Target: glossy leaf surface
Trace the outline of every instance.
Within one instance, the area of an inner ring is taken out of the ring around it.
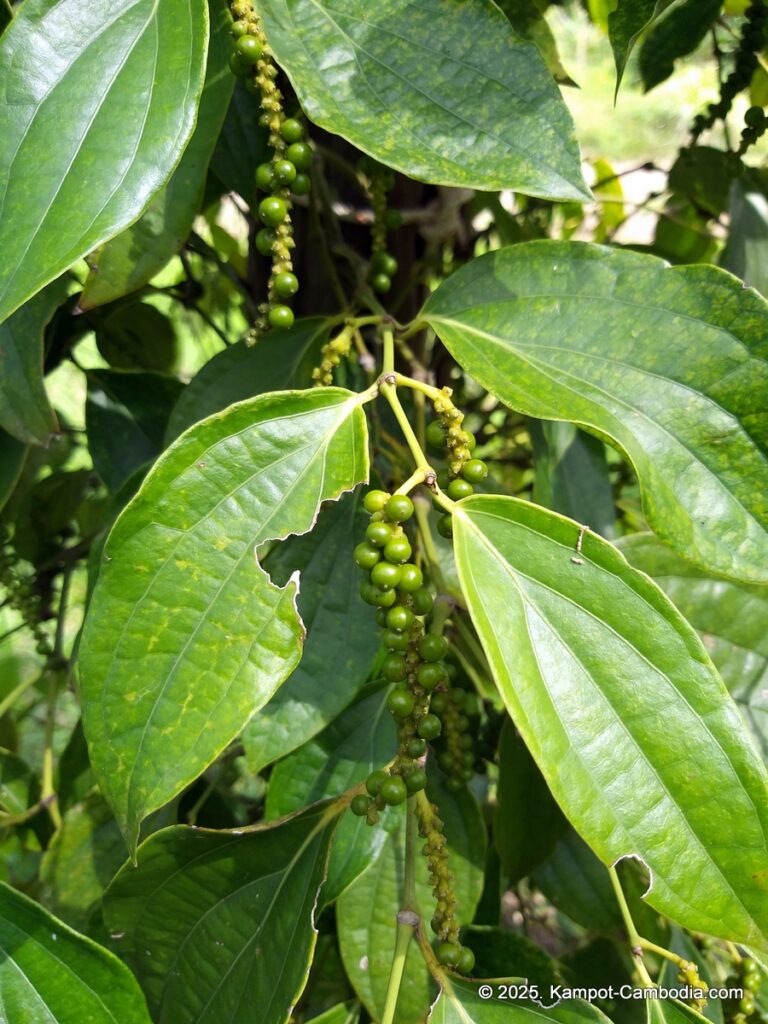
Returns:
[[[640,479],[645,517],[658,534],[687,557],[737,579],[768,582],[768,516],[764,496],[768,488],[768,424],[760,397],[768,387],[768,304],[724,272],[708,266],[669,268],[655,257],[579,243],[532,242],[478,257],[447,280],[428,300],[422,312],[461,365],[506,404],[528,414],[549,419],[568,419],[617,444],[630,459]]]
[[[358,995],[374,1019],[381,1019],[392,960],[396,928],[396,914],[400,908],[403,880],[404,814],[401,827],[389,837],[377,861],[343,893],[336,905],[339,940],[344,965]],[[460,922],[467,923],[471,920],[482,890],[485,849],[485,828],[475,799],[467,789],[452,795],[444,786],[442,773],[437,770],[429,773],[428,796],[440,809],[440,817],[444,822]],[[416,948],[411,947],[398,1002],[397,1024],[413,1024],[423,1021],[435,990],[424,961]],[[418,904],[425,921],[429,921],[434,911],[435,902],[428,879],[425,857],[416,856],[416,891]]]
[[[173,827],[151,836],[140,848],[137,868],[127,865],[116,878],[105,897],[105,917],[112,932],[125,935],[119,945],[140,978],[157,1024],[284,1024],[303,988],[315,943],[314,906],[325,872],[330,843],[341,809],[327,804],[278,823],[237,832]]]
[[[272,391],[311,386],[311,370],[319,361],[319,353],[329,331],[326,318],[310,317],[299,319],[289,331],[271,331],[252,348],[241,342],[218,353],[195,375],[180,397],[170,416],[166,440],[170,442],[190,426],[234,403]]]
[[[75,932],[24,895],[0,882],[0,1018],[11,1024],[18,1022],[44,1024],[151,1024],[144,998],[129,970],[111,953]]]
[[[364,781],[372,770],[380,768],[389,761],[396,746],[396,732],[392,717],[386,707],[387,686],[368,689],[318,736],[276,765],[270,777],[266,809],[267,818],[274,818],[290,813],[326,797],[338,796]],[[323,890],[323,903],[331,903],[375,860],[387,839],[385,813],[379,826],[372,828],[364,820],[350,813],[343,817],[335,834],[327,878]]]
[[[100,248],[93,258],[94,262],[79,301],[81,308],[88,309],[115,300],[146,285],[179,249],[188,236],[202,200],[208,164],[232,94],[234,78],[227,64],[233,44],[230,33],[231,20],[225,0],[212,0],[210,7],[211,25],[205,82],[199,105],[195,129],[179,163],[167,184],[153,199],[138,221]]]
[[[238,193],[249,202],[255,191],[254,168],[269,158],[267,131],[259,122],[260,109],[243,81],[238,80],[236,84],[224,122],[211,158],[211,169],[225,188]]]
[[[77,260],[137,218],[171,174],[192,131],[203,81],[207,43],[208,13],[205,0],[131,0],[117,8],[106,0],[29,0],[0,39],[0,213],[3,259],[0,269],[0,321]]]
[[[677,60],[693,52],[704,39],[722,7],[722,0],[683,0],[677,4],[649,30],[640,49],[638,64],[644,87],[647,91],[667,79],[673,72]]]
[[[276,58],[287,72],[310,119],[389,166],[427,182],[492,190],[506,188],[548,198],[589,199],[569,114],[536,46],[521,39],[491,0],[469,0],[459,5],[450,0],[385,0],[374,7],[364,0],[264,0],[259,7]]]
[[[671,0],[618,0],[616,7],[608,16],[609,35],[616,65],[617,79],[616,88],[618,92],[630,53],[642,32],[649,26],[663,9],[668,6]]]
[[[622,553],[633,566],[652,577],[699,633],[709,654],[745,717],[765,757],[768,761],[768,588],[734,583],[707,574],[683,560],[651,534],[636,534],[621,539],[617,544]]]
[[[61,278],[21,307],[0,326],[0,426],[18,440],[28,444],[46,445],[59,424],[47,397],[43,377],[44,347],[43,332],[57,307],[67,295],[67,281]]]
[[[280,583],[299,570],[302,582],[296,606],[308,632],[301,660],[290,677],[248,725],[242,738],[251,771],[257,772],[311,740],[347,706],[368,677],[380,641],[370,607],[359,596],[359,574],[349,568],[354,565],[354,548],[363,536],[370,518],[362,506],[360,490],[322,509],[312,534],[289,539],[268,554],[263,565],[274,581]],[[298,808],[301,804],[276,810],[276,816]]]
[[[735,706],[694,631],[654,583],[630,567],[612,545],[591,534],[585,537],[579,563],[573,561],[578,525],[516,499],[479,496],[464,500],[454,515],[454,538],[458,566],[469,608],[506,705],[562,809],[606,865],[631,854],[645,862],[653,880],[647,902],[684,926],[768,950],[768,872],[765,867],[768,824],[768,777]]]
[[[299,662],[304,630],[295,609],[296,581],[282,589],[273,585],[255,557],[256,548],[268,541],[311,529],[321,500],[334,498],[367,477],[367,431],[359,398],[344,390],[331,388],[320,391],[274,393],[236,405],[187,432],[156,464],[140,490],[118,519],[107,541],[80,648],[80,676],[84,726],[95,771],[131,846],[142,819],[193,780],[237,735]]]

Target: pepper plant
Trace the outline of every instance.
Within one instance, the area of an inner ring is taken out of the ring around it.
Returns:
[[[768,1016],[768,726],[768,418],[768,208],[759,145],[766,123],[766,3],[713,0],[522,3],[517,0],[57,0],[3,1],[0,46],[0,1019],[7,1024],[413,1024],[751,1022]],[[661,187],[634,209],[608,153],[581,153],[569,109],[574,87],[552,30],[605,31],[621,79],[653,88],[696,63],[717,81],[677,123],[679,148]],[[627,232],[641,208],[654,227],[644,242]]]

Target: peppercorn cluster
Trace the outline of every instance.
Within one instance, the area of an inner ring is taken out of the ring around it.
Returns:
[[[429,447],[445,455],[448,463],[447,472],[438,475],[438,482],[452,500],[457,501],[474,494],[474,485],[483,481],[489,472],[484,461],[471,457],[477,443],[474,435],[461,427],[465,416],[452,401],[452,390],[446,386],[433,404],[437,418],[428,424],[426,430],[426,440]],[[443,536],[450,537],[452,533],[452,517],[445,513],[438,522],[438,530]]]
[[[234,74],[245,79],[247,86],[259,95],[262,111],[259,122],[269,130],[269,143],[272,153],[271,160],[260,165],[256,171],[256,186],[268,195],[258,203],[258,216],[263,226],[256,236],[256,247],[263,256],[271,258],[272,264],[268,287],[267,301],[260,305],[256,328],[259,333],[271,327],[285,329],[293,326],[294,314],[289,304],[298,291],[299,281],[293,271],[292,252],[294,245],[290,212],[292,195],[306,195],[312,187],[308,173],[313,159],[312,150],[304,138],[304,127],[298,119],[285,117],[282,94],[276,83],[277,69],[259,19],[250,0],[233,0],[231,7],[233,18],[232,33],[235,41],[230,66]]]
[[[691,127],[692,142],[696,142],[703,132],[713,126],[717,120],[725,120],[738,93],[749,86],[758,64],[758,55],[764,46],[766,24],[768,20],[768,8],[764,0],[752,0],[745,12],[745,18],[735,52],[733,69],[722,83],[719,98],[715,103],[709,104],[706,112],[696,116]],[[759,136],[751,134],[761,126],[747,123],[746,127],[748,146]],[[742,132],[742,146],[746,136]],[[745,151],[746,145],[741,151]]]
[[[387,251],[387,229],[391,226],[398,226],[400,222],[399,212],[387,210],[387,192],[394,186],[394,176],[391,170],[377,163],[365,155],[360,161],[358,166],[366,181],[371,200],[373,219],[371,234],[372,247],[370,265],[369,281],[373,290],[380,294],[386,294],[391,288],[392,280],[398,269],[397,259]]]
[[[352,329],[347,327],[326,343],[321,350],[321,360],[319,366],[315,367],[312,372],[313,387],[330,386],[333,382],[332,372],[339,364],[344,356],[348,355],[351,347]]]
[[[443,829],[443,823],[438,816],[437,807],[427,800],[418,803],[419,823],[419,834],[425,841],[423,852],[427,859],[432,891],[436,901],[436,909],[430,925],[438,940],[436,956],[442,964],[467,975],[473,969],[475,962],[473,951],[459,942],[459,926],[456,917],[456,899],[453,887],[453,876],[448,863],[447,844]]]
[[[762,984],[763,979],[759,964],[753,958],[745,958],[739,963],[740,985],[744,993],[739,1001],[737,1011],[732,1018],[733,1024],[746,1024],[747,1019],[756,1014],[757,1009],[756,996]]]
[[[693,989],[701,989],[705,991],[708,989],[707,983],[701,978],[697,964],[691,961],[686,961],[680,967],[678,974],[678,980],[681,984],[686,985]],[[699,999],[691,998],[689,1002],[693,1009],[700,1013],[705,1009],[708,1000],[704,998]]]
[[[43,609],[40,596],[35,591],[33,578],[24,575],[18,571],[18,562],[6,536],[0,544],[0,587],[5,593],[5,605],[18,612],[27,627],[32,633],[35,639],[37,652],[49,660],[54,653],[50,638],[43,624]]]

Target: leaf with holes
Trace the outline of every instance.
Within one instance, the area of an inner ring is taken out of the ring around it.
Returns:
[[[290,673],[300,659],[303,628],[295,607],[297,583],[278,589],[257,562],[255,551],[266,542],[311,529],[321,501],[334,498],[368,477],[367,434],[361,397],[335,387],[316,391],[272,393],[231,407],[190,429],[162,456],[113,527],[104,549],[99,576],[84,627],[79,656],[83,720],[94,769],[132,849],[143,817],[175,796],[221,753]]]
[[[581,555],[573,554],[580,527],[559,516],[513,498],[478,496],[463,500],[454,513],[454,540],[459,572],[470,612],[505,703],[560,806],[606,865],[631,854],[643,859],[652,877],[648,903],[685,927],[768,951],[768,774],[749,737],[739,713],[696,634],[659,588],[627,563],[612,545],[591,533],[584,538]]]
[[[768,304],[732,277],[711,266],[669,268],[658,258],[586,244],[544,241],[511,247],[477,258],[443,283],[426,303],[422,312],[461,365],[504,403],[531,416],[575,422],[616,445],[627,455],[639,476],[646,518],[655,531],[685,556],[734,579],[768,583],[768,423],[761,398],[768,387]]]
[[[135,220],[170,176],[193,130],[204,77],[209,14],[205,0],[131,0],[118,6],[105,0],[28,0],[0,40],[0,211],[2,263],[0,267],[0,321],[81,257]]]
[[[427,182],[492,190],[504,188],[552,199],[585,201],[591,197],[583,178],[570,115],[535,45],[522,39],[492,0],[383,0],[375,5],[362,0],[264,0],[258,5],[274,55],[291,79],[307,115],[320,126],[344,138],[388,166]]]

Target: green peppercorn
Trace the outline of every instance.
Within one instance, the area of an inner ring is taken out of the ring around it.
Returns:
[[[409,634],[389,629],[384,632],[382,639],[384,646],[391,650],[403,652],[407,650],[410,642]]]
[[[372,255],[371,262],[371,268],[374,274],[384,274],[391,278],[396,274],[398,267],[397,261],[393,256],[386,252],[377,252]]]
[[[250,65],[254,65],[261,58],[263,51],[263,45],[257,37],[250,35],[242,35],[237,40],[235,46],[236,53]]]
[[[445,514],[438,519],[437,528],[439,534],[446,538],[451,538],[453,534],[453,525],[452,516],[449,514]]]
[[[366,493],[363,499],[363,505],[366,511],[372,514],[380,511],[384,509],[391,496],[388,492],[382,490],[374,489]]]
[[[356,564],[361,568],[369,571],[374,568],[381,558],[381,551],[367,542],[362,542],[355,548],[354,557]]]
[[[427,779],[426,774],[423,769],[416,767],[409,772],[405,778],[405,784],[409,794],[413,794],[426,789]]]
[[[281,133],[282,137],[286,143],[291,144],[301,141],[304,135],[304,128],[300,121],[294,118],[286,118],[281,127]]]
[[[297,170],[294,164],[290,160],[284,159],[275,162],[273,168],[276,181],[280,184],[285,186],[290,185],[294,182],[297,175]]]
[[[365,796],[361,794],[357,794],[351,801],[350,806],[352,813],[359,817],[363,817],[367,815],[370,805],[370,800]]]
[[[272,247],[276,237],[274,231],[268,228],[263,228],[256,234],[256,246],[258,250],[263,256],[268,257],[272,255]]]
[[[455,478],[448,484],[447,494],[452,500],[457,501],[470,496],[474,493],[474,487],[467,480],[460,478]]]
[[[425,714],[419,721],[417,725],[417,731],[419,736],[426,740],[432,740],[438,737],[443,729],[439,718],[433,714]]]
[[[471,459],[465,463],[462,469],[462,474],[465,480],[473,484],[479,483],[486,478],[488,471],[486,464],[482,460],[476,459]]]
[[[290,308],[284,305],[275,305],[269,311],[267,316],[270,326],[276,329],[286,330],[291,328],[294,323],[294,313]]]
[[[366,530],[366,539],[373,545],[380,548],[385,547],[393,538],[392,526],[384,522],[371,522]]]
[[[411,599],[413,611],[417,616],[424,616],[430,613],[434,604],[434,600],[430,592],[425,588],[421,588],[412,594]]]
[[[444,658],[448,651],[448,645],[445,639],[440,635],[432,633],[427,633],[421,640],[419,644],[419,653],[423,661],[428,662],[437,662]]]
[[[453,967],[457,966],[461,957],[462,947],[456,943],[446,942],[441,942],[438,946],[436,952],[437,958],[440,963],[446,966]]]
[[[419,567],[411,563],[402,565],[400,581],[398,585],[400,590],[406,593],[412,593],[423,586],[423,573]]]
[[[377,796],[384,781],[386,781],[389,777],[387,772],[381,769],[372,772],[368,777],[366,781],[366,788],[369,794],[374,797]]]
[[[400,523],[407,521],[413,516],[414,510],[413,502],[408,495],[402,494],[394,494],[388,501],[385,508],[387,517],[391,522]]]
[[[475,965],[475,956],[471,949],[465,946],[462,946],[460,955],[456,965],[457,970],[463,974],[469,974],[473,969]]]
[[[445,448],[447,439],[445,427],[440,420],[433,420],[427,425],[425,434],[427,445],[434,450],[439,451]]]
[[[418,739],[414,738],[407,743],[407,750],[409,755],[414,758],[419,758],[423,756],[426,751],[426,743],[423,739],[419,738]]]
[[[387,702],[388,709],[394,716],[404,718],[410,716],[414,709],[415,703],[415,699],[411,693],[405,690],[394,690],[388,695]]]
[[[232,73],[239,78],[246,78],[252,71],[252,66],[251,62],[246,60],[239,52],[235,51],[230,55],[229,62],[229,66]]]
[[[307,195],[311,189],[311,178],[305,173],[297,173],[297,174],[291,186],[291,190],[295,195],[300,196]]]
[[[287,216],[287,207],[284,200],[276,196],[269,196],[261,201],[258,208],[259,217],[266,226],[271,227],[276,227],[283,223]]]
[[[297,171],[306,172],[311,167],[313,156],[310,146],[306,142],[298,141],[288,146],[285,155],[286,159],[290,161],[295,167]]]
[[[408,608],[402,605],[396,605],[388,610],[386,617],[386,624],[389,629],[400,631],[408,630],[413,625],[414,619],[414,613]]]
[[[405,782],[398,776],[391,776],[384,781],[380,787],[379,794],[384,803],[391,805],[397,805],[402,803],[406,800],[408,793]]]
[[[297,292],[299,288],[299,284],[298,280],[294,274],[286,270],[275,275],[273,284],[276,294],[281,298],[285,299],[293,297]]]
[[[410,543],[405,535],[391,538],[384,546],[384,555],[387,560],[395,564],[404,564],[410,560],[412,553],[412,549]]]
[[[401,572],[400,567],[387,561],[381,561],[372,568],[371,575],[371,579],[372,583],[379,587],[385,588],[396,588],[400,582]]]
[[[406,676],[406,660],[402,653],[392,652],[386,656],[382,664],[382,675],[389,681],[396,682],[404,680]]]

